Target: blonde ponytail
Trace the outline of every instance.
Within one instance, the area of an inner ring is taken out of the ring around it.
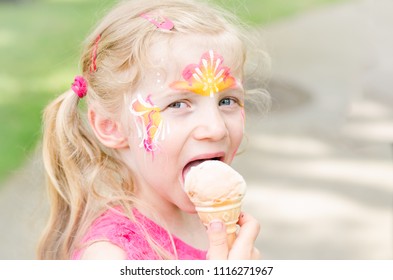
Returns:
[[[61,95],[46,108],[43,117],[44,134],[43,139],[43,157],[46,174],[47,185],[51,203],[51,210],[48,224],[40,243],[38,251],[38,259],[65,259],[70,258],[70,254],[74,245],[74,239],[78,237],[79,229],[84,225],[81,225],[82,217],[96,215],[97,209],[90,209],[86,206],[91,202],[90,196],[105,198],[99,191],[100,181],[122,185],[119,181],[114,182],[115,170],[122,170],[117,160],[107,153],[105,153],[89,130],[85,122],[80,116],[78,103],[79,99],[75,92],[69,91]],[[108,174],[109,169],[111,174]]]

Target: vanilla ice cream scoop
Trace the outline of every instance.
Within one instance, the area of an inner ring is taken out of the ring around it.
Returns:
[[[213,219],[221,219],[226,225],[228,237],[228,246],[231,247],[236,237],[236,226],[241,210],[241,202],[244,196],[246,189],[246,183],[241,175],[228,165],[220,161],[209,160],[192,167],[185,177],[184,189],[190,199],[194,204],[197,212],[202,222],[206,227]]]
[[[228,203],[232,201],[237,201],[242,199],[246,190],[246,184],[242,176],[231,167],[223,162],[215,160],[209,160],[192,167],[185,177],[185,181],[184,188],[191,201],[195,204],[200,206],[204,205],[208,206],[214,204]]]

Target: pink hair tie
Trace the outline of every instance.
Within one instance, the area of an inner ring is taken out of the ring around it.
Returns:
[[[87,81],[83,78],[85,77],[80,76],[76,76],[74,80],[74,82],[71,87],[72,90],[76,93],[79,98],[83,98],[87,93]]]

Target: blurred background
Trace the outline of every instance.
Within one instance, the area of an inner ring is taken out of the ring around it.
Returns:
[[[265,259],[393,259],[393,83],[391,78],[393,73],[393,19],[393,1],[389,0],[216,0],[215,2],[234,12],[249,25],[250,36],[257,38],[259,47],[269,53],[271,60],[268,88],[272,98],[272,107],[269,113],[259,114],[251,109],[247,116],[247,138],[244,142],[244,152],[234,161],[234,167],[243,174],[248,184],[244,208],[258,218],[262,228],[257,244]],[[83,40],[97,21],[117,1],[113,0],[0,0],[0,251],[0,259],[34,259],[35,245],[48,213],[40,151],[41,125],[41,113],[47,102],[68,88],[78,72],[79,53]],[[248,79],[249,86],[264,86],[267,70],[257,68],[253,77]],[[251,63],[259,59],[251,57]]]

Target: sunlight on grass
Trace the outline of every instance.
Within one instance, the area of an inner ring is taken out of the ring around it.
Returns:
[[[1,91],[0,98],[0,104],[5,104],[11,100],[18,92],[21,92],[21,87],[17,78],[6,74],[7,73],[0,73],[0,93]]]
[[[14,42],[15,44],[15,39],[14,34],[6,30],[0,30],[0,47],[4,47],[11,46]]]

